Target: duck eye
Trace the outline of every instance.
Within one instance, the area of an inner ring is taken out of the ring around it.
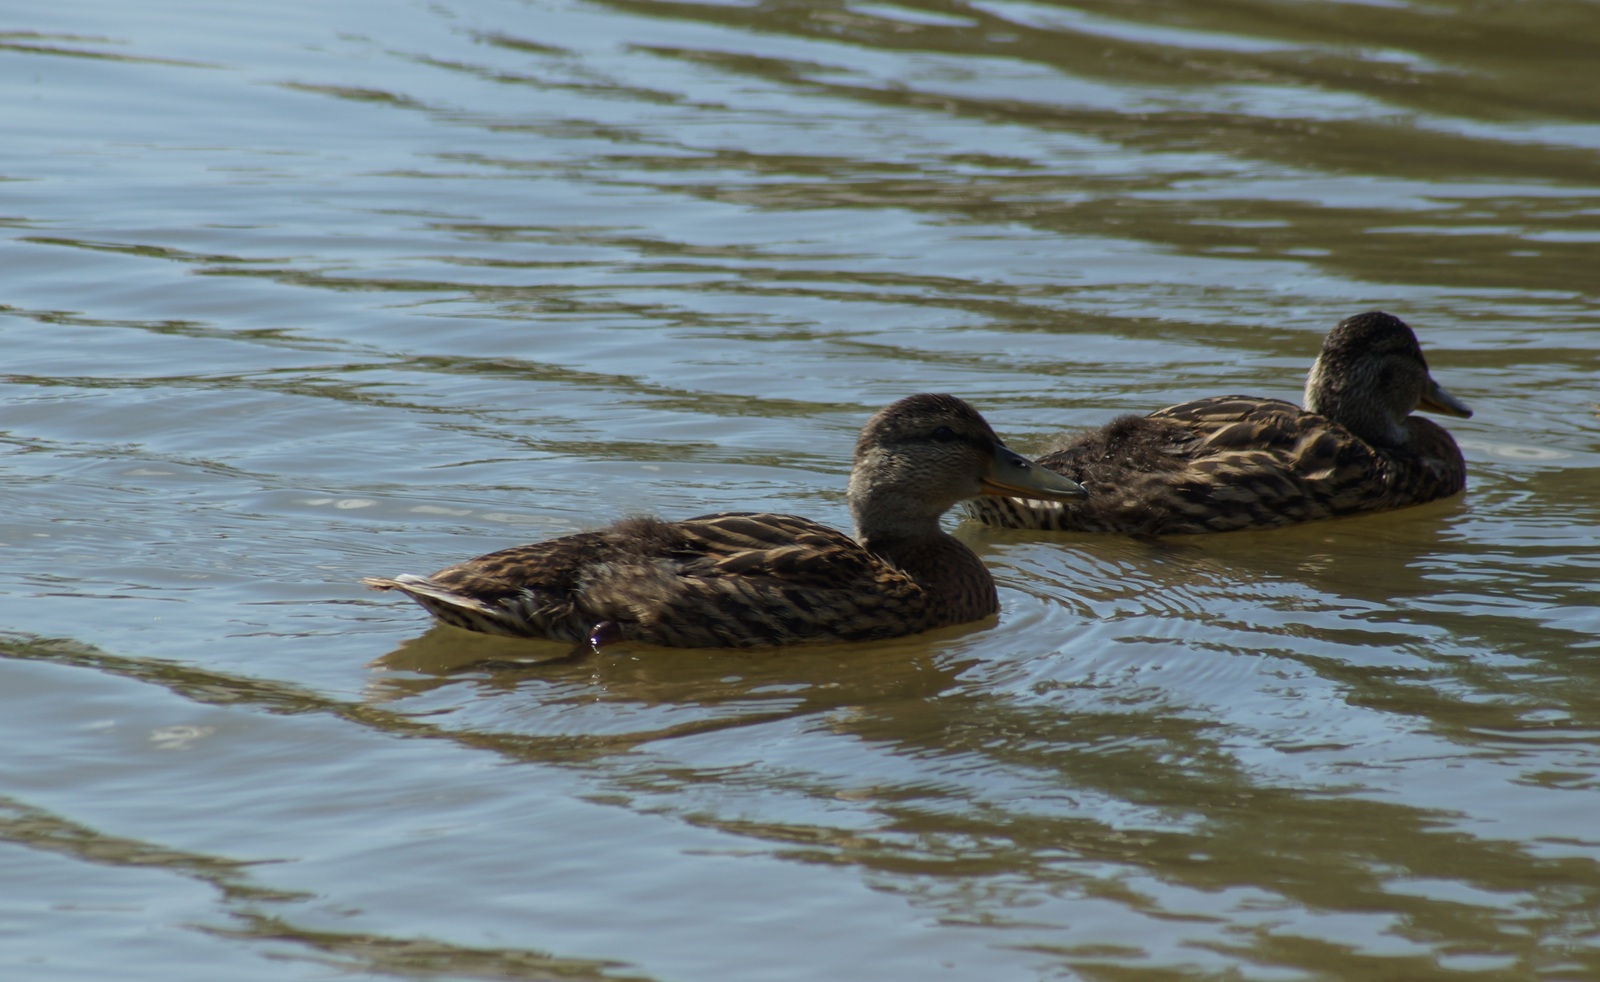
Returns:
[[[948,426],[940,426],[933,431],[932,436],[934,440],[942,443],[946,442],[950,442],[956,439],[954,432]]]

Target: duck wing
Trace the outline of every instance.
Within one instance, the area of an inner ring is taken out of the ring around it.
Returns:
[[[1205,398],[1164,408],[1151,413],[1144,420],[1169,422],[1186,431],[1193,442],[1191,452],[1198,456],[1206,453],[1245,449],[1287,448],[1300,441],[1308,427],[1327,426],[1329,421],[1308,413],[1292,403],[1280,400],[1234,395]]]
[[[1159,411],[1152,416],[1185,428],[1190,440],[1172,451],[1184,461],[1183,476],[1170,487],[1168,521],[1196,531],[1224,531],[1250,527],[1265,528],[1392,506],[1394,463],[1392,455],[1379,450],[1328,418],[1283,401],[1239,396],[1228,396],[1199,400]]]
[[[1131,475],[1158,475],[1174,481],[1199,463],[1242,453],[1293,454],[1310,432],[1330,425],[1320,417],[1309,417],[1319,425],[1308,426],[1307,414],[1289,402],[1243,396],[1219,396],[1175,405],[1144,415],[1124,415],[1095,430],[1069,436],[1059,448],[1040,457],[1038,463],[1074,479],[1094,481],[1103,487],[1091,490],[1090,500],[1079,507],[1092,506],[1096,493],[1106,485],[1127,483]]]
[[[595,585],[590,594],[627,603],[637,616],[641,639],[683,646],[754,646],[828,640],[866,640],[918,632],[928,614],[927,592],[913,576],[871,552],[844,533],[801,517],[758,513],[717,513],[670,524],[679,541],[661,563],[638,578]],[[636,590],[648,599],[639,604]]]

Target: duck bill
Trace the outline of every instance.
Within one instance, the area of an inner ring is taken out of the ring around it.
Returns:
[[[1074,500],[1087,497],[1087,491],[1078,483],[1038,465],[996,443],[994,455],[989,473],[980,480],[981,493],[985,495],[1031,498],[1045,500]]]
[[[1419,404],[1418,408],[1426,411],[1464,418],[1469,418],[1474,414],[1470,408],[1451,394],[1430,377]]]

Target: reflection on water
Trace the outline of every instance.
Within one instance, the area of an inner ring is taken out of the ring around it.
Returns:
[[[11,963],[37,975],[175,980],[361,974],[423,979],[1589,978],[1599,974],[1597,842],[1596,508],[1600,91],[1586,84],[1600,22],[1592,3],[897,2],[828,4],[571,2],[122,6],[91,2],[16,6],[0,40],[9,75],[0,242],[0,496],[5,500],[0,815]],[[1450,423],[1470,462],[1467,495],[1388,515],[1176,542],[956,529],[997,572],[999,621],[882,644],[734,654],[622,647],[599,658],[547,662],[565,648],[463,635],[359,587],[359,577],[547,538],[637,512],[780,511],[847,526],[842,490],[856,433],[871,411],[915,390],[969,397],[1018,450],[1127,412],[1230,391],[1296,399],[1319,338],[1344,315],[1388,308],[1418,328],[1433,368],[1479,415]]]

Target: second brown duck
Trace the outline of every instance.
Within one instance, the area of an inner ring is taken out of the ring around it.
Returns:
[[[1096,430],[1071,436],[1036,463],[1082,484],[1090,495],[1082,501],[1050,502],[997,498],[967,503],[967,512],[991,525],[1048,530],[1142,534],[1185,534],[1260,528],[1415,505],[1461,492],[1467,475],[1461,451],[1449,433],[1433,421],[1410,415],[1418,409],[1466,418],[1473,412],[1434,380],[1413,331],[1398,317],[1375,311],[1348,317],[1329,333],[1305,383],[1305,409],[1281,400],[1236,395],[1206,398],[1139,415],[1123,416]]]

